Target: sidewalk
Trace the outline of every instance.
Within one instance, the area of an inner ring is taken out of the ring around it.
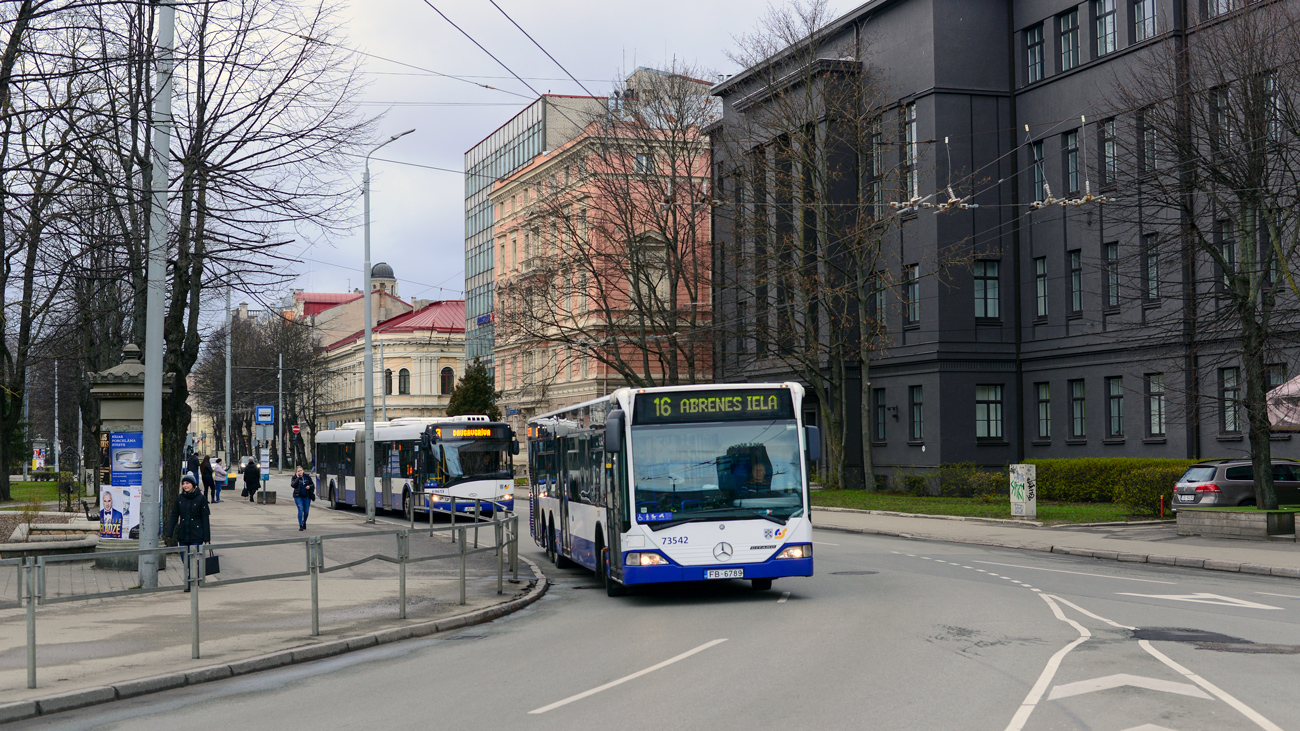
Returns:
[[[208,668],[294,648],[310,648],[391,628],[404,628],[500,605],[518,598],[534,577],[527,563],[520,562],[520,584],[505,583],[505,594],[496,594],[496,558],[492,551],[467,557],[467,605],[459,605],[459,558],[407,564],[407,620],[399,619],[398,565],[373,561],[319,576],[320,636],[311,638],[311,579],[305,576],[222,586],[223,582],[246,577],[304,570],[307,552],[301,543],[223,551],[220,573],[199,590],[201,659],[191,659],[190,594],[174,592],[43,605],[36,608],[38,689],[26,689],[26,626],[24,609],[0,610],[0,704],[119,684],[126,681]],[[361,511],[330,509],[324,500],[313,504],[306,533],[298,531],[295,506],[288,492],[288,476],[271,476],[278,503],[260,506],[239,497],[239,490],[223,492],[222,502],[211,506],[213,544],[406,528],[406,523],[381,521],[368,526]],[[133,588],[138,582],[135,572],[99,570],[90,561],[49,565],[44,595],[50,597]],[[326,568],[378,554],[397,556],[395,535],[327,540],[324,546]],[[411,557],[459,554],[445,534],[419,533],[419,522],[409,541]],[[168,555],[167,568],[159,576],[160,585],[182,585],[181,562]],[[0,575],[0,601],[13,600],[15,576]],[[480,528],[480,546],[492,546],[495,531]],[[363,645],[376,644],[372,636]]]
[[[813,523],[815,528],[929,540],[1051,552],[1131,562],[1143,562],[1258,574],[1300,578],[1300,549],[1294,542],[1263,542],[1178,536],[1173,523],[1155,524],[1039,527],[1014,525],[1010,523],[876,514],[853,510],[813,508]]]

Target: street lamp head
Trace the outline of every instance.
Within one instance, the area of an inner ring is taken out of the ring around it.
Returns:
[[[404,136],[412,133],[417,131],[413,128],[392,136],[388,142],[394,141]]]

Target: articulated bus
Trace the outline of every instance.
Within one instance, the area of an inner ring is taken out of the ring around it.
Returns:
[[[610,596],[620,596],[630,587],[643,584],[730,579],[747,579],[755,589],[769,589],[774,578],[813,575],[811,528],[808,504],[808,464],[820,457],[820,437],[816,427],[801,425],[803,388],[797,383],[621,388],[611,395],[531,419],[528,426],[530,528],[535,540],[559,567],[574,562],[594,571]]]
[[[441,418],[404,418],[375,423],[375,508],[400,510],[409,515],[412,510],[428,510],[431,503],[445,512],[454,504],[457,512],[473,512],[476,500],[487,501],[479,505],[482,513],[490,513],[498,503],[505,512],[513,510],[513,455],[518,452],[513,432],[507,424],[489,421],[487,416],[461,416]],[[337,429],[322,431],[316,435],[316,475],[318,494],[329,499],[334,507],[365,506],[364,471],[364,422],[347,422]]]

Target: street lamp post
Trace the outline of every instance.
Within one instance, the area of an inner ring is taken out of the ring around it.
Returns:
[[[364,240],[363,289],[364,297],[364,366],[365,460],[366,523],[375,523],[374,448],[374,384],[372,330],[371,258],[370,247],[370,183],[369,160],[372,154],[390,143],[416,130],[412,129],[395,135],[372,149],[366,154],[363,174]]]

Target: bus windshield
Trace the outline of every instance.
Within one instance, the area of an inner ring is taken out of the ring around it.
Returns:
[[[466,479],[510,475],[511,471],[505,457],[509,449],[509,443],[498,440],[482,440],[465,442],[441,443],[434,446],[435,462],[428,471],[427,479],[446,485]]]
[[[760,517],[780,523],[803,514],[800,441],[796,423],[792,420],[773,420],[681,425],[634,426],[632,437],[633,474],[637,520],[657,528],[688,521]]]

